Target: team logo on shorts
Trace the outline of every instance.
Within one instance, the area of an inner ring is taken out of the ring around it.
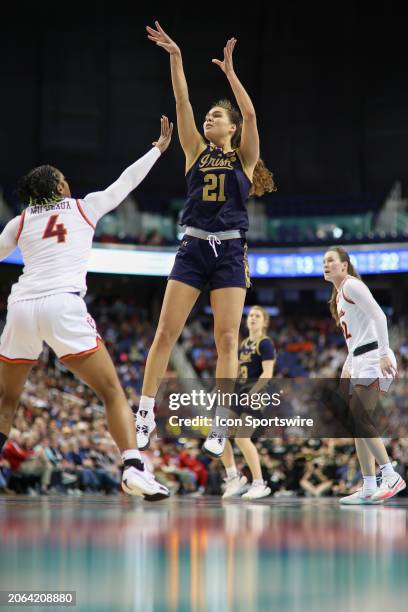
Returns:
[[[88,312],[87,314],[86,320],[89,325],[90,325],[93,330],[97,331],[96,324],[94,320],[90,314]]]

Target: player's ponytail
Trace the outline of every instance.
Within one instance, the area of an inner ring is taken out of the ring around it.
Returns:
[[[349,255],[344,248],[335,246],[337,247],[331,247],[326,251],[333,251],[337,253],[341,262],[347,262],[347,274],[356,278],[361,279],[361,277],[355,268],[351,260]],[[338,326],[340,325],[340,321],[338,316],[337,307],[337,296],[338,292],[335,286],[333,285],[332,293],[329,302],[330,311],[333,318]]]
[[[52,166],[48,165],[43,165],[33,169],[20,179],[17,191],[17,194],[22,204],[26,205],[44,205],[61,199],[61,195],[57,193],[57,188],[61,174],[59,170]]]
[[[250,190],[250,195],[254,195],[259,197],[263,195],[267,192],[272,192],[277,190],[272,173],[266,166],[262,159],[259,158],[254,169],[253,175],[252,186]],[[232,148],[239,148],[241,140],[242,126],[242,118],[239,112],[231,103],[227,98],[216,102],[213,106],[221,107],[227,111],[231,122],[236,126],[236,130],[232,138],[231,142]]]

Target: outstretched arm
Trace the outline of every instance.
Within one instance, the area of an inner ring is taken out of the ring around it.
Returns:
[[[259,137],[255,110],[252,102],[247,92],[235,73],[232,58],[237,39],[231,38],[227,42],[224,48],[224,60],[213,59],[212,62],[219,66],[226,76],[230,84],[243,118],[242,133],[241,138],[240,151],[244,162],[251,175],[258,160],[260,155]]]
[[[94,224],[104,215],[118,206],[142,181],[149,172],[162,153],[167,149],[170,143],[173,129],[173,124],[169,122],[168,117],[162,116],[161,121],[161,133],[157,142],[151,143],[154,145],[152,149],[123,172],[117,180],[104,191],[96,192],[87,195],[83,201],[86,206],[86,210]]]
[[[166,50],[170,55],[170,60],[171,74],[173,90],[176,102],[177,120],[177,125],[180,142],[186,157],[186,168],[188,169],[199,153],[201,149],[205,149],[205,142],[197,129],[191,104],[189,99],[188,88],[184,72],[182,58],[180,49],[176,43],[171,39],[161,27],[158,21],[155,22],[156,29],[147,26],[148,38],[159,46]]]
[[[4,259],[16,248],[17,244],[16,238],[19,230],[21,216],[18,216],[9,221],[0,235],[0,260]]]

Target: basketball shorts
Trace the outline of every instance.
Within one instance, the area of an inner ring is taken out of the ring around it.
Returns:
[[[74,293],[62,293],[53,295],[13,302],[8,308],[6,323],[0,341],[0,360],[11,363],[27,363],[36,362],[43,348],[43,341],[47,343],[60,360],[66,360],[97,351],[100,347],[101,338],[97,331],[94,320],[88,313],[84,300],[78,295]]]
[[[361,355],[352,357],[351,368],[351,384],[350,393],[353,386],[370,386],[378,381],[378,387],[381,392],[387,392],[392,384],[394,378],[390,375],[386,377],[384,375],[381,371],[379,364],[379,353],[378,348]],[[395,355],[391,349],[389,349],[389,356],[396,370],[397,366]]]
[[[189,235],[185,235],[177,252],[174,264],[168,279],[177,280],[201,290],[208,285],[210,290],[231,287],[241,287],[245,289],[251,287],[247,254],[247,244],[245,238],[240,238],[224,240],[217,247],[218,256],[217,257],[208,241]]]

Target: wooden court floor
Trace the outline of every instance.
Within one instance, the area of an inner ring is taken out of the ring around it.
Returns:
[[[408,599],[408,498],[397,498],[383,506],[341,507],[334,499],[267,499],[251,502],[206,497],[198,498],[180,497],[152,504],[120,495],[116,497],[97,496],[67,497],[0,497],[1,551],[0,570],[1,590],[36,591],[64,590],[76,591],[76,606],[71,608],[53,607],[47,609],[103,612],[112,611],[195,611],[360,612],[365,609],[374,612],[405,609]],[[42,607],[0,607],[0,610],[47,610]]]

